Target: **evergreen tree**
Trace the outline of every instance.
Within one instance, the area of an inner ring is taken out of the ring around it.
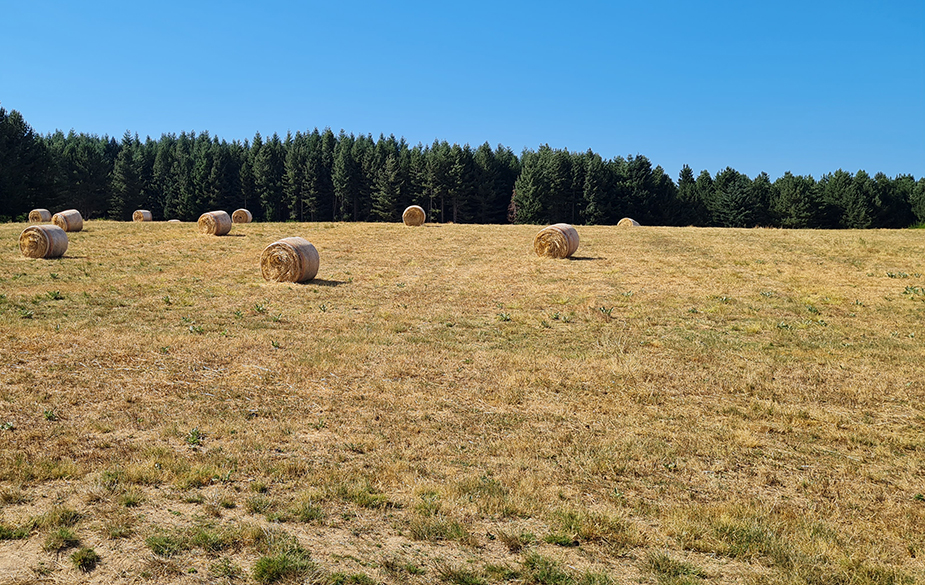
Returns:
[[[925,224],[925,177],[921,177],[914,185],[910,198],[911,206],[919,225]]]
[[[589,150],[587,154],[587,158],[583,196],[584,209],[581,214],[586,224],[604,224],[611,223],[614,215],[612,196],[613,190],[611,182],[612,178],[611,169],[598,154],[593,153]]]
[[[795,176],[788,171],[772,184],[770,209],[774,224],[784,228],[813,228],[819,226],[822,220],[822,202],[819,188],[812,177]]]
[[[758,219],[760,211],[759,203],[750,181],[746,175],[739,173],[730,167],[718,172],[714,182],[714,189],[715,195],[712,205],[712,214],[715,222],[721,227],[751,227],[755,225]]]
[[[707,226],[710,222],[710,214],[705,201],[701,198],[703,194],[698,187],[691,168],[685,164],[679,174],[678,189],[678,210],[675,220],[676,225]]]
[[[260,202],[264,217],[266,221],[283,221],[288,218],[287,207],[285,203],[284,181],[285,169],[285,152],[282,140],[275,132],[260,148],[255,155],[253,166],[255,193]]]
[[[126,131],[122,139],[120,152],[117,156],[114,164],[108,214],[110,218],[118,220],[126,220],[130,218],[142,199],[142,184],[141,169],[139,165],[141,158],[136,154],[141,148],[138,136]]]
[[[21,218],[39,203],[50,207],[51,203],[47,194],[52,183],[51,167],[46,145],[27,123],[20,113],[15,110],[8,113],[0,107],[0,220]]]

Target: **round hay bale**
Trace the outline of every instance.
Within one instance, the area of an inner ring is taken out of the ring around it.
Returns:
[[[232,215],[232,222],[236,224],[244,224],[251,223],[253,219],[252,213],[249,210],[241,208],[234,211]]]
[[[224,211],[207,212],[201,215],[198,220],[198,228],[200,233],[208,235],[222,236],[228,234],[232,227],[232,220],[228,213]]]
[[[56,225],[46,224],[27,227],[21,234],[19,240],[20,249],[23,255],[30,258],[54,258],[61,257],[66,251],[68,247],[68,237],[64,230]]]
[[[260,261],[262,274],[266,280],[281,282],[305,282],[314,278],[318,272],[320,260],[317,250],[310,242],[300,237],[287,237],[272,243],[263,250]]]
[[[137,210],[133,212],[132,218],[133,222],[149,222],[153,221],[153,215],[151,211],[147,210]]]
[[[426,214],[423,208],[416,205],[407,207],[402,216],[403,224],[410,226],[419,226],[424,224],[426,220]]]
[[[177,219],[172,219],[168,220],[168,223],[181,223],[181,220]]]
[[[54,214],[51,220],[54,224],[62,229],[66,232],[77,232],[82,230],[83,224],[83,220],[81,214],[75,209],[70,209]]]
[[[633,219],[627,217],[624,217],[617,223],[617,227],[639,227],[640,223]]]
[[[533,246],[537,255],[555,258],[566,258],[571,256],[578,249],[579,243],[579,237],[577,231],[570,224],[559,223],[547,227],[538,232],[534,239]]]
[[[31,210],[28,217],[28,221],[31,223],[41,223],[51,221],[52,215],[49,210],[45,209],[37,209],[39,208]]]

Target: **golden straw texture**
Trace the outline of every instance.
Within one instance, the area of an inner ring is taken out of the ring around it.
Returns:
[[[241,208],[234,211],[232,215],[232,222],[236,224],[243,224],[250,223],[253,219],[252,213],[249,210]]]
[[[231,230],[232,226],[232,220],[228,213],[224,211],[215,211],[202,214],[198,220],[198,229],[201,234],[221,236],[228,234]]]
[[[23,255],[30,258],[56,258],[62,256],[68,248],[68,237],[63,229],[55,225],[47,224],[27,227],[21,234],[19,240],[20,248]]]
[[[534,250],[537,255],[555,258],[565,258],[569,257],[578,249],[579,243],[579,237],[577,231],[569,224],[560,223],[549,226],[538,232],[534,239]]]
[[[151,211],[147,210],[137,210],[133,212],[132,219],[135,222],[149,222],[153,221],[153,215]]]
[[[262,274],[266,280],[281,282],[305,282],[314,278],[318,271],[320,262],[317,250],[310,242],[300,237],[287,237],[271,244],[263,250],[260,261]]]
[[[82,230],[83,226],[83,220],[81,214],[75,209],[70,209],[55,214],[52,218],[52,222],[66,232],[77,232]]]
[[[52,216],[49,210],[45,209],[37,209],[30,211],[28,219],[29,223],[37,223],[46,222],[50,221]]]
[[[617,224],[617,227],[636,227],[640,226],[640,223],[633,219],[626,217],[620,220]]]
[[[423,208],[416,205],[411,205],[403,212],[402,219],[404,224],[410,226],[419,226],[425,223],[426,219],[426,214]]]

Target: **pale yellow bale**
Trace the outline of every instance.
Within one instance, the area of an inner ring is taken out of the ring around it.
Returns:
[[[232,215],[232,222],[236,224],[244,224],[251,223],[253,219],[252,213],[249,210],[241,208],[234,211]]]
[[[151,211],[147,210],[137,210],[133,212],[132,218],[133,222],[149,222],[153,221],[153,215]]]
[[[556,258],[566,258],[571,256],[579,248],[579,237],[575,228],[568,224],[558,223],[547,227],[538,232],[534,239],[534,250],[538,256],[542,256]]]
[[[29,223],[41,223],[51,221],[52,215],[49,210],[45,209],[37,208],[30,211],[28,218]]]
[[[319,255],[315,247],[302,237],[288,237],[272,243],[263,250],[260,261],[262,274],[266,280],[281,282],[305,282],[314,278],[318,272],[320,261]]]
[[[51,221],[66,232],[77,232],[82,230],[83,226],[83,220],[81,214],[75,209],[71,209],[56,213],[52,218]]]
[[[231,231],[232,225],[232,220],[228,213],[224,211],[213,211],[202,214],[198,220],[198,229],[200,233],[208,235],[222,236],[227,234]]]
[[[423,208],[416,205],[407,207],[402,216],[403,224],[410,226],[419,226],[424,224],[426,220],[426,214]]]
[[[617,227],[623,228],[628,227],[639,227],[640,223],[633,219],[626,217],[620,220],[617,224]]]
[[[23,255],[30,258],[55,258],[63,256],[68,247],[68,237],[64,230],[57,225],[45,224],[44,225],[28,226],[21,234],[19,240],[20,249]]]

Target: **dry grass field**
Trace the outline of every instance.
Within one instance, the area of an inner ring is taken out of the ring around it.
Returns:
[[[236,224],[228,237],[199,236],[194,223],[88,221],[60,260],[29,260],[18,253],[19,223],[0,227],[0,583],[402,583],[600,585],[609,583],[895,585],[925,582],[925,231],[816,231],[579,227],[581,246],[570,260],[542,259],[531,252],[536,226],[333,224]],[[265,282],[258,261],[264,246],[289,235],[312,241],[322,257],[318,277],[305,285]]]

